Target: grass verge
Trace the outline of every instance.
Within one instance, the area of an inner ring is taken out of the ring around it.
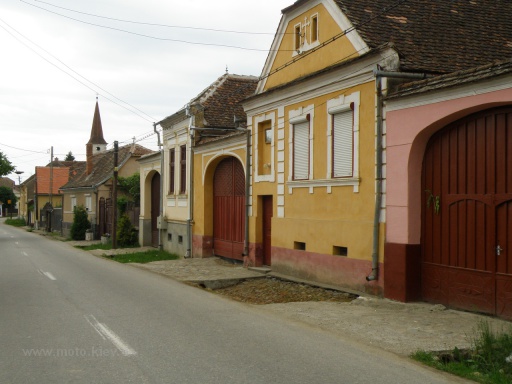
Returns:
[[[419,351],[413,354],[412,358],[424,364],[449,373],[485,384],[499,384],[512,383],[512,328],[498,332],[493,332],[487,322],[482,322],[477,326],[470,350],[460,350],[456,348],[452,351],[448,352],[438,353]]]
[[[147,263],[155,261],[168,260],[176,260],[180,257],[165,251],[157,250],[150,250],[148,251],[114,255],[113,260],[123,263]]]
[[[112,245],[110,244],[104,244],[98,243],[100,244],[94,244],[86,246],[79,246],[81,245],[75,246],[75,248],[79,248],[87,251],[100,249],[103,250],[108,250],[112,249]]]
[[[5,224],[13,226],[18,227],[26,226],[26,222],[25,219],[21,218],[17,218],[13,219],[9,218],[5,220]]]

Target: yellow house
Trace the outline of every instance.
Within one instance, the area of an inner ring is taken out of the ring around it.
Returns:
[[[20,190],[19,211],[21,217],[25,218],[27,225],[34,225],[34,207],[35,185],[35,175],[31,175],[27,180],[20,184]]]
[[[376,127],[376,80],[372,71],[378,66],[389,70],[396,69],[399,55],[387,46],[371,49],[353,28],[337,1],[298,1],[282,11],[283,15],[258,84],[256,94],[243,102],[251,132],[251,184],[249,200],[249,264],[271,266],[272,271],[301,278],[382,294],[382,256],[385,213],[383,207],[381,188],[376,177],[380,165],[375,161],[378,151]]]

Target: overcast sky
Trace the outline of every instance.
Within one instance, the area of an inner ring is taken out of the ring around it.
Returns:
[[[130,142],[134,136],[139,140],[153,131],[152,124],[174,113],[226,71],[241,75],[260,75],[281,16],[281,10],[291,4],[294,0],[262,0],[255,2],[236,0],[73,0],[3,0],[0,9],[0,149],[22,174],[21,183],[33,174],[35,165],[46,165],[50,160],[49,149],[53,146],[55,156],[63,159],[70,150],[78,160],[85,160],[85,145],[89,138],[97,94],[98,96],[104,135],[110,149],[116,139],[121,144]],[[153,135],[138,143],[156,150],[157,136]],[[18,175],[11,173],[10,178],[18,182]],[[244,32],[251,33],[227,33],[213,30]]]

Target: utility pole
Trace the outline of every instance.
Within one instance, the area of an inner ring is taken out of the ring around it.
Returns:
[[[114,159],[113,182],[113,188],[112,192],[113,196],[113,204],[112,233],[112,249],[117,249],[117,193],[118,171],[118,141],[114,141]]]
[[[47,220],[46,222],[47,228],[45,229],[49,232],[51,232],[52,228],[51,227],[52,225],[51,220],[53,209],[53,204],[52,200],[53,196],[52,192],[53,184],[53,146],[51,146],[50,152],[51,156],[50,161],[50,174],[49,187],[49,191],[50,215],[48,215],[48,211],[46,212],[47,216]]]
[[[20,214],[21,210],[21,197],[22,193],[21,182],[21,174],[25,172],[24,171],[20,171],[18,170],[14,172],[18,175],[18,186],[20,193],[20,199],[18,202],[18,218],[22,217],[21,216]],[[26,198],[25,200],[27,200]]]

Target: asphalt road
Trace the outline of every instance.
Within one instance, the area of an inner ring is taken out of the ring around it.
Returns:
[[[52,241],[31,233],[5,225],[0,220],[0,383],[277,383],[445,383],[462,382],[455,378],[423,367],[413,362],[382,350],[355,343],[305,325],[300,324],[180,283],[159,275],[108,260],[98,258],[58,241]]]

